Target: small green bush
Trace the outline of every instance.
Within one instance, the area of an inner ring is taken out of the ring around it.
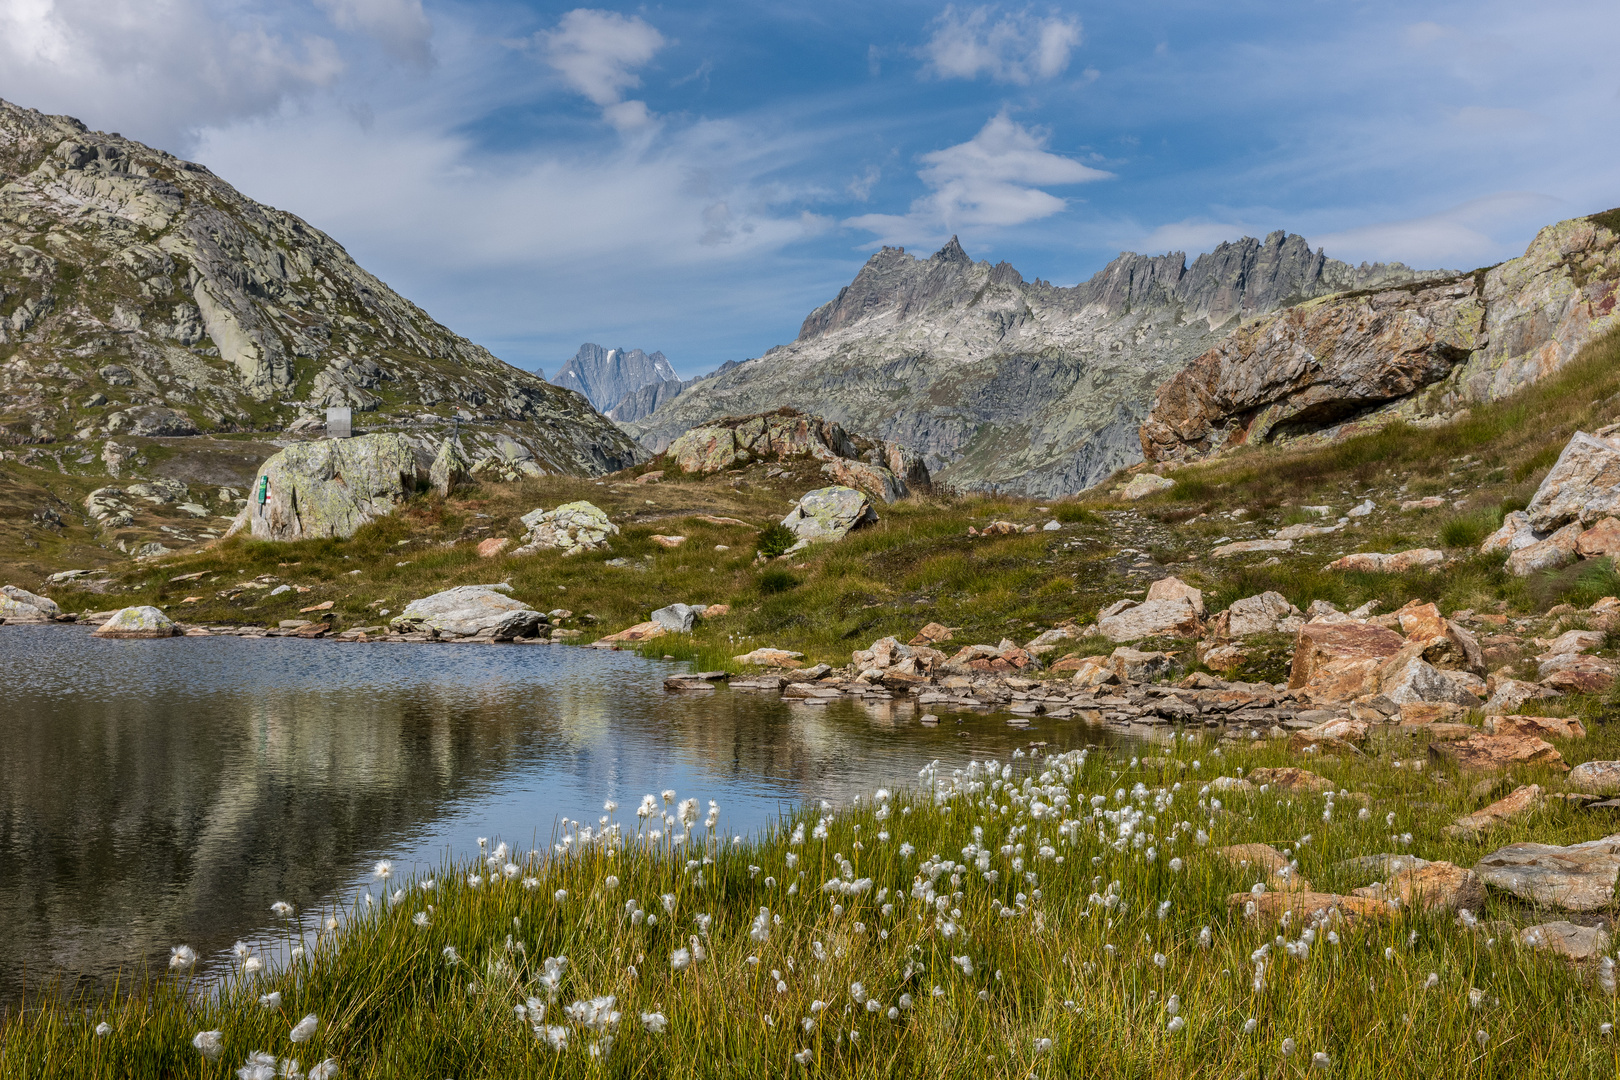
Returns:
[[[1061,503],[1052,508],[1053,516],[1062,523],[1079,523],[1094,524],[1101,520],[1096,514],[1077,503]]]
[[[787,570],[779,567],[773,567],[765,570],[760,574],[757,580],[759,591],[763,594],[768,595],[786,592],[800,585],[800,579]]]
[[[1440,543],[1447,548],[1475,548],[1500,525],[1503,514],[1499,508],[1493,508],[1487,511],[1453,517],[1442,524],[1440,531]]]
[[[785,553],[798,539],[791,529],[779,523],[774,523],[761,530],[758,539],[758,551],[770,558],[778,557]]]

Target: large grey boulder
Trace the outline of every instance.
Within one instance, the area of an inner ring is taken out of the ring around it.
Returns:
[[[1270,591],[1234,601],[1227,610],[1225,630],[1228,635],[1234,637],[1244,637],[1256,634],[1298,630],[1298,623],[1288,627],[1282,626],[1285,620],[1300,616],[1299,610],[1278,592]]]
[[[338,440],[323,440],[292,445],[271,456],[259,469],[246,504],[226,535],[248,530],[254,539],[277,541],[351,536],[366,523],[392,513],[397,503],[414,492],[419,467],[411,444],[399,434],[385,433]]]
[[[651,612],[650,620],[668,632],[683,633],[690,633],[696,617],[701,616],[706,609],[703,605],[694,606],[682,603],[676,603]]]
[[[1609,933],[1601,927],[1581,926],[1562,920],[1528,926],[1520,932],[1520,941],[1528,947],[1547,950],[1570,961],[1581,962],[1597,960],[1609,952],[1611,940]]]
[[[1574,434],[1541,484],[1526,510],[1531,526],[1538,532],[1549,532],[1571,522],[1589,525],[1606,516],[1620,512],[1620,444],[1579,431]]]
[[[533,636],[546,617],[502,591],[510,588],[503,585],[470,585],[454,587],[411,602],[400,615],[391,620],[391,625],[397,632],[419,632],[431,629],[446,637],[485,637],[500,640]]]
[[[1487,855],[1474,866],[1474,873],[1488,886],[1506,891],[1523,899],[1575,911],[1589,911],[1608,907],[1613,902],[1616,878],[1620,873],[1620,833],[1609,837],[1566,847],[1532,843],[1513,844]]]
[[[552,511],[534,510],[520,519],[529,530],[524,542],[513,554],[524,555],[543,550],[557,550],[567,555],[608,548],[608,537],[620,533],[618,526],[612,523],[605,512],[587,501],[578,501],[561,505]]]
[[[1578,557],[1576,546],[1583,529],[1579,522],[1571,522],[1545,538],[1512,550],[1507,559],[1506,567],[1511,574],[1523,577],[1545,570],[1557,569],[1575,562]]]
[[[1576,790],[1608,795],[1620,794],[1620,761],[1608,760],[1594,760],[1575,765],[1566,778],[1568,786]]]
[[[11,585],[0,586],[0,619],[13,623],[50,621],[61,614],[60,608],[54,601]]]
[[[94,636],[105,638],[126,639],[163,638],[181,634],[181,629],[159,609],[151,606],[136,606],[124,608],[116,612],[94,632]]]
[[[1098,615],[1097,626],[1099,633],[1116,642],[1128,642],[1156,636],[1197,637],[1200,626],[1197,609],[1188,597],[1177,596],[1160,599],[1150,599],[1144,602],[1118,601]]]
[[[788,550],[796,551],[816,542],[841,540],[853,529],[878,521],[878,516],[868,496],[855,488],[835,485],[810,491],[801,498],[798,504],[781,522],[800,539]]]
[[[464,479],[469,466],[465,454],[456,440],[447,438],[442,441],[429,471],[430,486],[441,496],[448,496],[453,488]]]

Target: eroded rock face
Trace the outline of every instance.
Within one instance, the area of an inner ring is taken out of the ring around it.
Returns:
[[[135,606],[121,609],[94,631],[94,636],[106,638],[133,639],[173,637],[181,633],[180,628],[158,608],[150,606]]]
[[[398,502],[414,491],[418,465],[412,445],[398,434],[381,434],[341,440],[326,440],[292,445],[271,456],[259,469],[247,502],[227,535],[247,529],[256,540],[290,540],[352,536],[363,524],[391,513]]]
[[[1587,527],[1620,510],[1620,447],[1612,440],[1576,431],[1542,482],[1526,510],[1531,526],[1539,532],[1549,532],[1574,521]]]
[[[1160,387],[1139,439],[1149,460],[1194,459],[1233,446],[1325,430],[1347,434],[1399,419],[1444,418],[1473,403],[1496,400],[1562,367],[1585,345],[1616,325],[1616,286],[1620,279],[1620,236],[1588,217],[1561,222],[1542,229],[1521,256],[1481,273],[1422,286],[1323,298],[1244,325]]]
[[[1572,911],[1588,911],[1604,908],[1613,902],[1616,878],[1620,873],[1620,835],[1564,847],[1534,843],[1513,844],[1489,854],[1473,867],[1474,873],[1489,887],[1503,890],[1523,899]]]
[[[812,543],[840,540],[854,529],[877,521],[878,517],[868,497],[858,489],[842,486],[829,486],[806,493],[795,508],[783,519],[782,524],[794,532],[800,541],[790,550],[796,550]]]
[[[1506,563],[1509,572],[1522,577],[1546,570],[1558,569],[1577,560],[1576,544],[1583,531],[1579,523],[1571,523],[1546,537],[1512,551]]]
[[[499,640],[533,636],[545,617],[496,587],[479,585],[455,587],[411,602],[400,615],[391,620],[391,625],[397,632],[419,632],[430,628],[447,637],[487,637]]]
[[[1289,683],[1291,689],[1302,690],[1310,700],[1321,702],[1349,701],[1364,694],[1377,692],[1379,675],[1385,663],[1406,645],[1405,639],[1392,631],[1370,623],[1349,622],[1345,623],[1310,623],[1301,628],[1296,643]]]

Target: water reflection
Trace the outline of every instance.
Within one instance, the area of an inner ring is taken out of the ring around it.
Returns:
[[[808,798],[840,801],[879,785],[905,783],[936,757],[950,766],[1043,740],[1054,750],[1105,739],[1096,729],[1050,721],[1016,731],[1000,716],[947,715],[939,728],[922,727],[908,700],[807,706],[741,690],[672,695],[659,688],[669,666],[626,654],[540,646],[365,646],[280,639],[193,638],[158,641],[101,641],[70,627],[2,627],[0,669],[6,673],[0,728],[0,919],[0,1003],[57,976],[99,985],[147,960],[160,967],[170,946],[185,940],[206,956],[268,924],[270,903],[285,898],[306,911],[348,894],[375,858],[392,857],[402,872],[474,850],[477,835],[545,843],[560,816],[595,820],[606,797],[633,806],[643,792],[666,789],[720,802],[726,832],[747,833]]]

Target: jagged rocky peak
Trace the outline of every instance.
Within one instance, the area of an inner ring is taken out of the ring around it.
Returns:
[[[587,341],[553,378],[552,383],[583,394],[599,411],[609,412],[627,395],[651,384],[678,380],[678,376],[662,352],[647,353],[640,349],[607,348]]]
[[[617,428],[572,395],[504,362],[443,326],[357,264],[339,244],[296,216],[250,200],[204,167],[114,134],[95,132],[70,117],[50,116],[0,100],[0,312],[0,442],[44,444],[72,439],[86,449],[107,436],[187,435],[202,432],[315,428],[329,406],[351,406],[371,426],[470,422],[521,447],[536,469],[549,472],[597,472],[631,463],[639,453]]]

